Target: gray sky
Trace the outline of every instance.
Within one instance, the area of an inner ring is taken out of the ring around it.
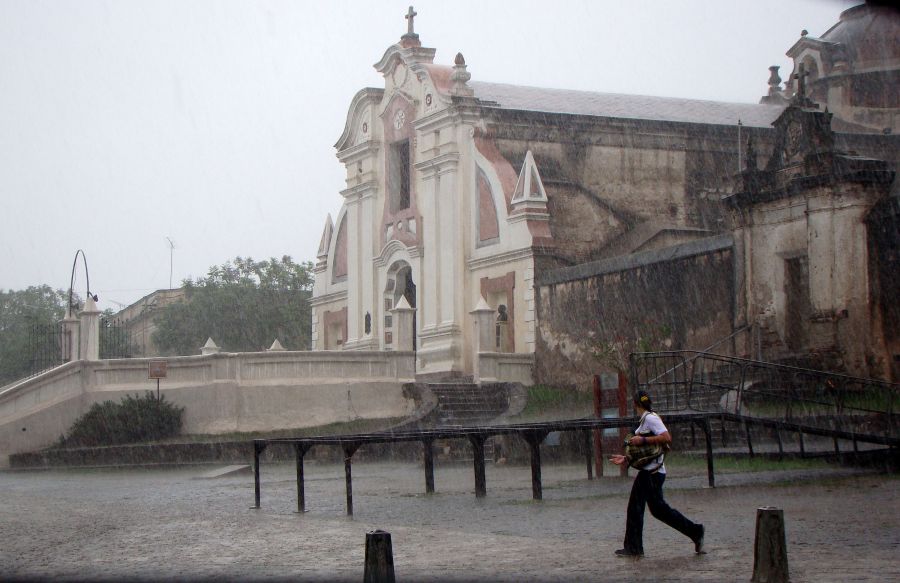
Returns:
[[[350,100],[361,87],[384,85],[372,66],[405,31],[408,1],[242,1],[226,0],[66,1],[0,0],[0,290],[44,284],[67,290],[76,249],[85,250],[93,292],[100,295],[100,307],[116,309],[170,283],[170,252],[166,236],[174,240],[173,283],[204,275],[209,267],[239,255],[261,259],[289,254],[297,261],[314,259],[326,215],[340,209],[343,171],[333,148],[343,129]],[[759,0],[751,2],[671,1],[652,2],[431,0],[415,2],[416,29],[424,46],[437,48],[436,63],[451,64],[456,52],[463,52],[473,80],[610,92],[755,103],[767,90],[768,65],[781,65],[783,78],[790,69],[785,52],[805,30],[818,37],[837,21],[840,11],[860,1]],[[79,265],[75,290],[84,293],[84,272]]]

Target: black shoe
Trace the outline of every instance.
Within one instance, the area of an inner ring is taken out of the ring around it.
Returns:
[[[702,524],[698,525],[700,530],[699,535],[695,538],[693,540],[695,547],[695,554],[705,554],[704,543],[705,529]]]
[[[633,552],[623,548],[615,551],[615,555],[621,557],[643,557],[643,552]]]

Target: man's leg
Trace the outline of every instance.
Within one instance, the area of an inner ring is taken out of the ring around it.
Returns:
[[[702,534],[702,526],[693,522],[687,518],[678,511],[667,504],[663,497],[663,493],[662,489],[665,478],[665,474],[656,473],[651,475],[649,480],[651,485],[647,497],[647,504],[652,515],[660,521],[677,530],[692,540],[696,540]]]

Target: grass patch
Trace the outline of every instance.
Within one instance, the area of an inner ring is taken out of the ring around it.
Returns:
[[[831,466],[824,460],[813,458],[785,458],[784,460],[772,459],[761,456],[752,457],[716,456],[714,460],[715,473],[735,473],[796,470],[824,469]],[[707,467],[706,458],[701,456],[675,455],[671,454],[666,457],[665,463],[668,468],[690,471],[705,472]]]

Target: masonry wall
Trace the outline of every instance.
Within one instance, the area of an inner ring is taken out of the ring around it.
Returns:
[[[536,299],[538,318],[536,345],[535,383],[589,390],[591,375],[626,365],[629,352],[645,350],[702,350],[733,333],[735,318],[734,253],[730,235],[724,235],[661,250],[636,254],[630,257],[594,262],[546,273],[538,278]],[[717,353],[733,354],[733,345],[727,342],[715,348]]]

